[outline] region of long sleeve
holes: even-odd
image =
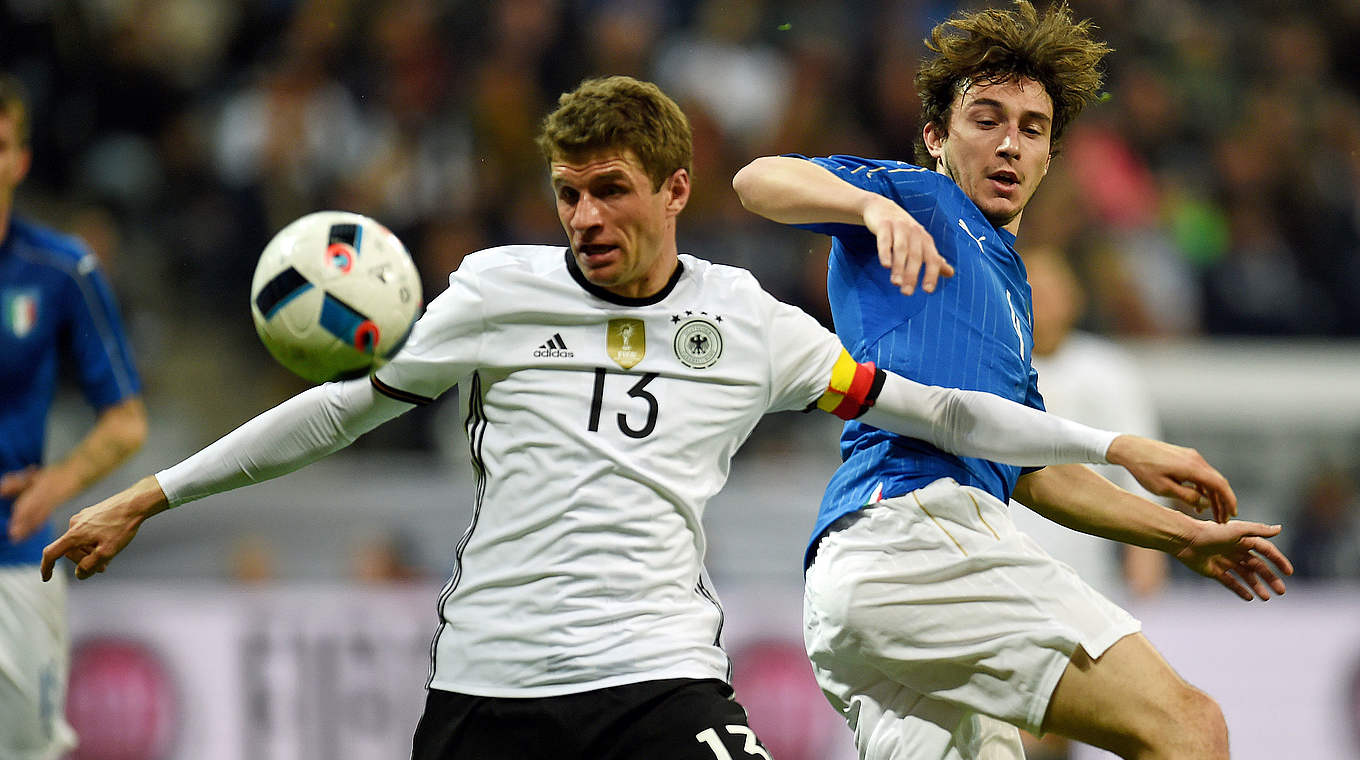
[[[927,441],[944,450],[963,456],[977,457],[1018,466],[1038,466],[1067,463],[1107,463],[1106,452],[1118,433],[1100,430],[1018,404],[989,393],[923,385],[892,373],[885,373],[884,384],[873,406],[857,419],[882,429]]]
[[[364,433],[412,408],[411,404],[395,400],[374,391],[369,379],[365,378],[316,386],[258,416],[180,463],[155,475],[172,507],[210,495],[271,479],[299,469],[348,445]]]

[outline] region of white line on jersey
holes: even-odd
[[[971,239],[973,239],[978,246],[981,252],[985,253],[985,250],[982,244],[982,241],[986,240],[986,236],[977,237],[972,234],[970,230],[962,219],[958,219],[958,223],[959,225]]]
[[[1024,336],[1022,328],[1023,323],[1016,311],[1013,304],[1010,291],[1006,290],[1006,298],[1011,314],[1012,325],[1017,335],[1019,354],[1023,360],[1026,356]]]

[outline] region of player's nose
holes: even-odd
[[[583,194],[579,199],[572,214],[571,221],[572,228],[583,230],[602,224],[602,216],[598,201],[589,195]]]
[[[998,155],[1013,158],[1018,157],[1020,144],[1018,128],[1014,126],[1011,126],[1006,129],[1001,141],[997,146],[996,151]]]

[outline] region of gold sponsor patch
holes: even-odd
[[[607,338],[607,351],[610,357],[625,370],[630,369],[639,363],[644,357],[646,350],[645,324],[642,320],[627,318],[609,319]]]

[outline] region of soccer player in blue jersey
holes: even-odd
[[[0,75],[0,525],[5,526],[0,538],[0,757],[22,760],[47,760],[61,756],[74,745],[75,738],[63,715],[68,664],[64,583],[43,584],[39,572],[43,547],[55,537],[48,516],[57,507],[103,477],[140,447],[146,435],[146,417],[136,373],[111,292],[92,255],[78,241],[12,215],[14,193],[30,164],[28,111],[17,81]],[[97,414],[92,429],[58,462],[43,464],[45,429],[60,370],[69,370]]]
[[[946,453],[931,445],[851,420],[842,433],[843,462],[826,491],[807,556],[804,636],[816,675],[829,698],[850,721],[863,759],[1023,758],[1017,729],[1057,733],[1134,758],[1227,758],[1227,727],[1216,701],[1183,681],[1141,634],[1139,622],[1103,597],[1015,529],[1006,510],[1008,496],[1069,527],[1169,552],[1199,573],[1214,578],[1245,599],[1283,593],[1289,562],[1268,540],[1280,527],[1230,520],[1235,507],[1213,503],[1215,521],[1202,521],[1139,499],[1079,465],[1024,469]],[[759,158],[738,173],[733,184],[747,208],[768,218],[834,236],[827,284],[837,331],[853,357],[937,385],[983,390],[1042,409],[1032,358],[1032,311],[1024,267],[1013,246],[1023,210],[1046,172],[1064,130],[1102,85],[1098,65],[1109,49],[1061,3],[1041,14],[1023,0],[1010,9],[962,13],[934,28],[927,43],[933,54],[917,74],[925,124],[918,165],[845,156]],[[1196,492],[1171,483],[1159,494],[1201,503]]]

